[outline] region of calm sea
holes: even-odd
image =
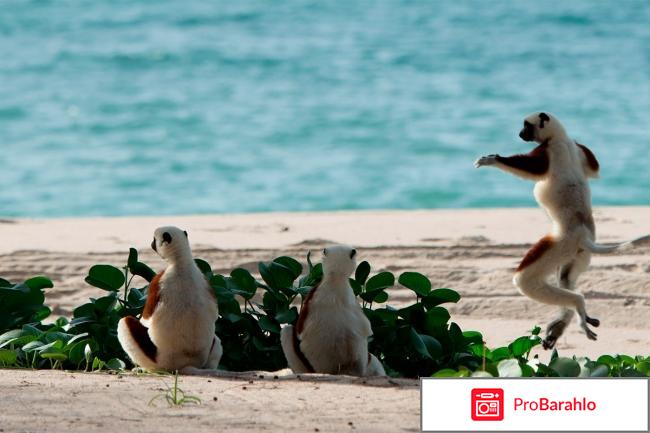
[[[602,178],[592,184],[595,204],[650,204],[650,2],[646,0],[604,1],[576,0],[516,1],[252,1],[234,2],[143,0],[0,0],[0,216],[71,216],[176,214],[290,210],[520,206],[534,205],[530,184],[495,170],[475,170],[471,163],[481,154],[526,152],[531,146],[516,137],[525,114],[545,109],[558,115],[573,136],[592,148],[602,162]]]

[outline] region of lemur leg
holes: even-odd
[[[310,369],[304,365],[299,356],[295,351],[293,337],[293,325],[289,325],[282,328],[280,338],[281,336],[281,344],[285,357],[287,360],[289,368],[296,374],[311,373]]]
[[[560,308],[558,316],[547,325],[546,332],[546,336],[542,343],[544,349],[552,349],[555,345],[558,339],[561,337],[575,315],[575,310],[568,308]],[[570,263],[559,268],[558,273],[558,281],[561,288],[572,291],[575,290],[575,280],[570,279],[574,263]]]
[[[223,350],[221,342],[218,336],[215,334],[211,350],[209,354],[208,359],[204,367],[206,369],[212,369],[216,370],[218,368],[219,362],[223,354]]]
[[[369,358],[368,365],[366,371],[366,376],[386,376],[384,368],[378,358],[371,354],[369,354]]]
[[[540,248],[543,240],[531,249],[515,274],[513,281],[515,285],[523,294],[536,301],[551,305],[556,305],[566,308],[574,309],[579,315],[581,322],[581,326],[589,339],[595,340],[597,335],[588,327],[588,323],[598,327],[599,321],[588,316],[586,312],[584,297],[579,293],[549,284],[547,280],[557,269],[559,265],[563,266],[568,263],[563,241],[555,241]],[[575,277],[583,270],[579,271]]]

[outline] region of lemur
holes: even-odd
[[[510,156],[490,155],[479,158],[475,163],[475,167],[494,166],[522,178],[535,181],[534,195],[540,206],[544,208],[553,223],[552,232],[537,242],[527,253],[519,265],[512,281],[523,294],[536,301],[562,307],[558,317],[548,324],[543,346],[546,350],[552,348],[563,333],[577,311],[581,326],[589,339],[596,340],[597,336],[587,325],[598,327],[601,322],[587,314],[583,295],[575,291],[577,278],[588,268],[592,253],[606,253],[633,246],[650,239],[646,236],[617,245],[600,245],[595,242],[595,226],[592,214],[591,196],[588,178],[597,178],[599,174],[599,163],[593,153],[585,146],[571,139],[558,119],[549,113],[539,112],[527,116],[519,135],[521,139],[527,142],[535,141],[539,145],[529,153]],[[559,287],[549,283],[548,279],[553,274],[557,275]]]
[[[140,320],[128,315],[118,322],[118,338],[123,348],[136,365],[148,369],[178,370],[186,374],[195,374],[208,370],[216,370],[222,355],[222,348],[220,340],[215,333],[215,323],[218,313],[216,297],[204,276],[194,261],[186,232],[176,227],[156,228],[151,246],[170,265],[163,271],[156,275],[150,283],[144,309]]]
[[[307,373],[344,374],[358,376],[385,376],[384,368],[378,359],[368,351],[368,337],[372,335],[371,325],[357,301],[349,282],[349,277],[356,268],[356,250],[347,246],[332,246],[323,250],[323,277],[321,282],[311,290],[305,299],[296,326],[287,325],[281,331],[281,344],[290,368],[296,374]]]

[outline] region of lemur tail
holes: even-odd
[[[645,243],[650,243],[650,235],[646,235],[626,242],[610,245],[605,245],[599,244],[595,242],[588,238],[584,238],[582,244],[582,248],[586,249],[596,254],[605,254],[619,251],[623,251],[628,250],[641,245]]]

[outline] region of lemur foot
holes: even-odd
[[[595,333],[587,327],[586,326],[583,328],[585,332],[588,339],[595,341],[597,340],[597,334]]]
[[[564,332],[568,324],[568,323],[563,320],[556,320],[548,325],[545,338],[542,343],[544,349],[548,350],[553,348],[559,338]]]
[[[483,166],[490,166],[496,164],[497,160],[497,156],[496,154],[492,154],[490,155],[484,156],[476,160],[474,163],[475,168],[479,168]]]
[[[557,337],[550,335],[546,337],[545,338],[542,343],[543,348],[546,350],[552,349],[555,345],[557,341]]]
[[[587,323],[595,327],[599,327],[600,323],[600,322],[598,319],[587,316],[586,315],[585,319]]]

